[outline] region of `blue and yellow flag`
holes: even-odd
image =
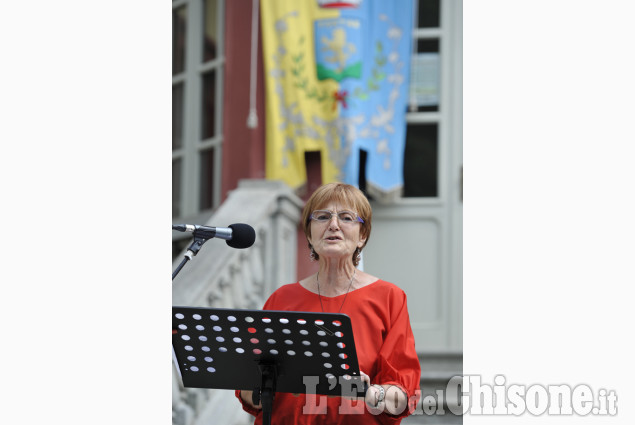
[[[306,183],[305,151],[321,151],[323,183],[341,181],[358,186],[360,149],[367,152],[366,179],[368,191],[379,196],[393,196],[403,189],[403,154],[405,142],[405,118],[408,96],[412,30],[412,0],[365,0],[345,1],[313,0],[262,0],[261,8],[266,89],[266,109],[267,129],[266,170],[267,178],[282,180],[295,189]]]

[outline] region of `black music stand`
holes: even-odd
[[[270,425],[274,392],[307,393],[349,397],[364,397],[366,390],[360,374],[350,318],[344,314],[327,313],[183,307],[174,306],[172,343],[175,363],[185,387],[202,388],[211,388],[254,391],[253,403],[263,402],[263,424]]]

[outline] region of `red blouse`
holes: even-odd
[[[348,293],[341,312],[351,318],[359,366],[361,371],[369,375],[372,384],[397,385],[408,394],[409,406],[401,415],[393,416],[385,413],[374,415],[367,409],[362,401],[356,402],[340,397],[329,397],[322,395],[295,395],[288,393],[276,393],[273,405],[272,424],[281,425],[314,424],[399,424],[409,413],[410,408],[414,409],[419,397],[420,367],[408,314],[406,294],[394,284],[381,280]],[[282,286],[274,292],[264,305],[263,310],[322,312],[319,296],[297,283]],[[346,295],[333,297],[322,297],[322,304],[325,312],[338,312]],[[243,405],[243,409],[256,417],[255,424],[262,424],[262,412],[243,403],[237,390],[236,395]]]

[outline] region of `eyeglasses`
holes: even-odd
[[[332,212],[328,210],[316,210],[311,214],[310,219],[314,220],[320,223],[325,223],[331,221],[333,215],[336,215],[340,223],[345,224],[351,224],[359,222],[364,224],[364,220],[355,213],[348,211],[341,211],[337,213]]]

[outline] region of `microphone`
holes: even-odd
[[[227,245],[233,248],[242,249],[247,248],[253,245],[255,241],[255,230],[249,225],[241,223],[237,223],[229,226],[229,228],[184,224],[172,225],[172,229],[183,232],[191,232],[195,233],[195,236],[207,239],[216,237],[226,240]]]

